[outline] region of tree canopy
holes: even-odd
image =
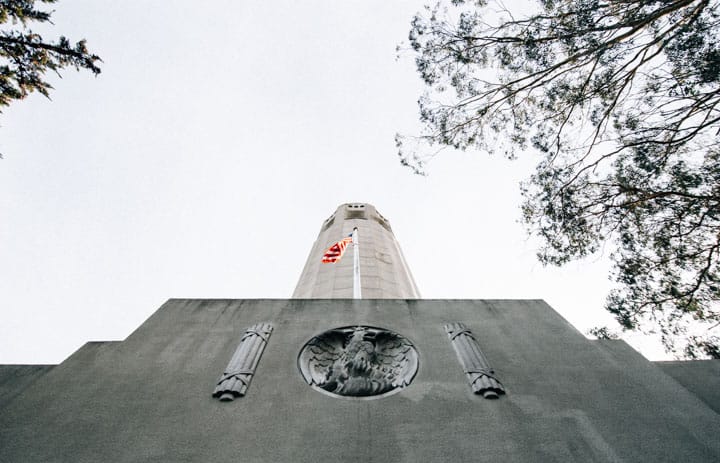
[[[401,162],[423,174],[429,159],[445,147],[500,152],[511,158],[524,151],[541,154],[535,173],[522,184],[522,218],[529,231],[541,238],[540,262],[557,265],[598,252],[605,243],[611,243],[614,287],[605,304],[624,329],[657,332],[668,350],[689,357],[708,355],[720,358],[720,143],[720,13],[718,0],[536,0],[526,11],[510,11],[497,2],[454,0],[428,7],[413,18],[409,39],[426,91],[419,101],[423,130],[417,137],[396,136]]]
[[[68,66],[78,69],[84,68],[96,74],[101,72],[97,64],[100,60],[99,56],[89,53],[85,40],[73,43],[63,35],[54,41],[47,41],[40,35],[32,31],[29,26],[33,22],[41,23],[50,22],[52,12],[36,8],[36,4],[54,4],[57,0],[0,0],[0,107],[7,106],[13,101],[25,98],[29,93],[36,91],[48,97],[52,87],[48,82],[45,75],[48,70],[53,71],[58,75],[60,70]]]

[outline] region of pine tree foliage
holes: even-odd
[[[36,4],[52,4],[57,0],[0,0],[0,107],[7,106],[13,101],[25,98],[29,93],[36,91],[48,97],[52,86],[47,82],[45,74],[49,70],[58,73],[62,69],[69,66],[78,70],[84,68],[96,74],[101,73],[97,64],[101,59],[88,51],[85,40],[74,43],[62,36],[54,41],[47,41],[29,28],[31,22],[50,22],[51,12],[36,8]]]
[[[446,147],[500,152],[512,159],[519,152],[537,151],[541,155],[535,174],[522,184],[524,223],[544,244],[537,255],[542,263],[558,265],[598,252],[605,243],[611,243],[615,286],[605,305],[624,329],[657,332],[669,350],[689,357],[718,355],[720,316],[720,72],[720,0],[540,0],[532,4],[536,12],[510,11],[497,2],[453,0],[427,8],[413,18],[409,39],[419,72],[427,87],[419,102],[423,132],[417,137],[396,136],[401,162],[422,174],[434,149]]]

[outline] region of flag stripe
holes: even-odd
[[[343,239],[337,242],[328,248],[323,255],[322,259],[322,263],[334,263],[339,261],[347,248],[348,244],[352,243],[352,236]]]

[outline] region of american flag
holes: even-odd
[[[346,237],[339,241],[334,244],[327,249],[323,255],[322,259],[322,263],[334,263],[339,261],[344,253],[347,247],[352,241],[352,233],[350,236]]]

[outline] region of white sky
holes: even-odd
[[[520,223],[518,182],[532,170],[532,155],[512,162],[478,153],[446,152],[430,165],[430,177],[417,177],[396,161],[394,132],[417,133],[417,100],[422,88],[409,54],[396,61],[395,45],[406,39],[410,18],[423,4],[409,1],[306,1],[240,2],[63,0],[55,6],[53,34],[65,34],[72,40],[87,39],[90,49],[104,59],[101,76],[66,70],[61,80],[53,76],[52,102],[37,94],[10,107],[0,117],[0,241],[0,363],[58,363],[89,340],[123,340],[168,298],[289,298],[321,224],[341,202],[372,202],[390,221],[424,298],[543,298],[581,331],[612,320],[601,308],[609,286],[606,260],[600,257],[560,269],[541,267]],[[628,340],[653,360],[664,357],[655,344],[636,336]]]

